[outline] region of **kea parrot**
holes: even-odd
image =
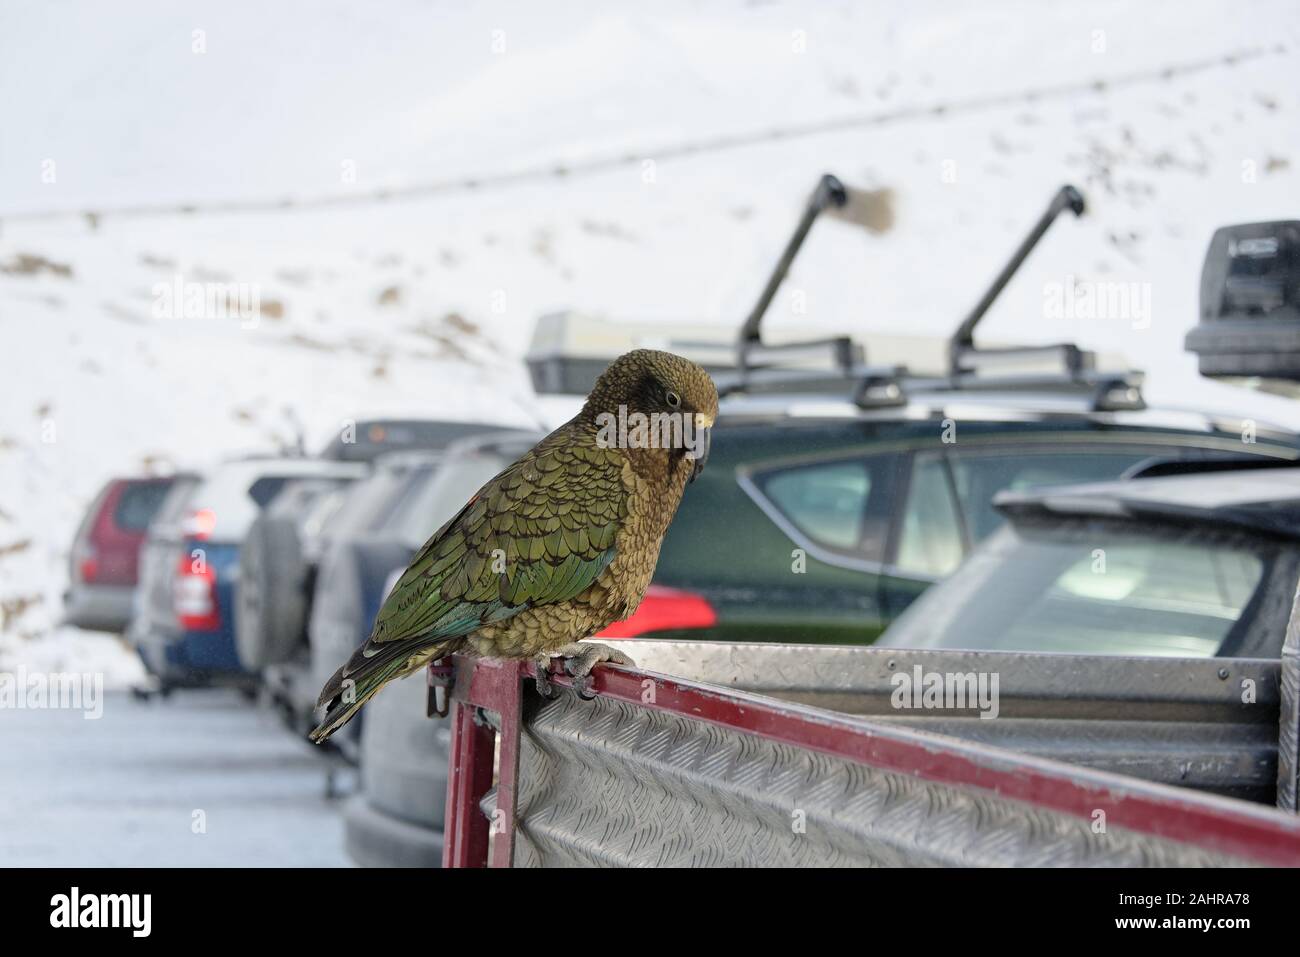
[[[453,653],[537,661],[540,688],[544,689],[551,658],[562,657],[568,673],[584,679],[598,661],[631,664],[629,657],[605,645],[580,641],[635,612],[651,581],[663,538],[688,485],[703,469],[718,405],[718,392],[708,373],[694,362],[667,352],[639,348],[616,358],[600,376],[580,411],[487,483],[423,545],[384,601],[368,638],[326,684],[317,701],[325,716],[309,737],[319,744],[340,728],[385,684]]]

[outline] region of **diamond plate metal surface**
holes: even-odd
[[[1225,866],[1243,862],[1195,847],[1118,828],[1095,834],[1087,819],[1001,798],[988,792],[945,785],[782,744],[739,731],[606,698],[586,702],[568,691],[537,708],[524,722],[515,866]]]

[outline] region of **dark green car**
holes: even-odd
[[[1058,396],[1023,391],[998,396],[960,393],[917,395],[896,408],[868,410],[823,396],[742,397],[725,403],[714,432],[708,468],[688,490],[663,547],[651,595],[625,633],[682,638],[809,643],[869,643],[927,587],[954,570],[971,548],[1002,523],[991,502],[997,492],[1125,477],[1169,460],[1266,457],[1297,459],[1297,436],[1281,431],[1240,434],[1236,424],[1154,411],[1098,411],[1086,395],[1069,412]]]
[[[955,569],[969,551],[1002,523],[991,502],[998,492],[1116,479],[1188,459],[1298,458],[1300,435],[1197,413],[1152,411],[1142,401],[1140,372],[1099,372],[1096,356],[1072,343],[978,347],[973,333],[1003,289],[1058,217],[1085,213],[1084,195],[1069,183],[1061,187],[1008,261],[949,338],[943,371],[917,375],[904,366],[866,363],[868,350],[848,336],[766,343],[760,325],[815,221],[823,211],[847,205],[850,191],[830,173],[820,179],[786,247],[733,344],[682,341],[713,373],[725,398],[715,425],[708,466],[686,495],[665,540],[652,587],[636,614],[602,636],[815,643],[870,643],[925,589]],[[528,362],[538,392],[585,394],[612,356],[569,356],[561,346],[577,344],[584,326],[557,314],[538,324]],[[1216,248],[1210,248],[1206,276],[1234,276],[1234,296],[1246,295],[1241,270],[1228,270]],[[1270,273],[1242,307],[1282,301],[1277,279]],[[609,329],[594,338],[608,345]]]

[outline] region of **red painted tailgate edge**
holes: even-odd
[[[597,667],[591,689],[597,694],[655,710],[671,712],[933,782],[977,789],[1091,820],[1096,810],[1104,810],[1108,824],[1274,865],[1300,866],[1300,817],[1241,801],[1172,788],[930,734],[876,725],[863,720],[663,675],[608,665]],[[495,712],[511,704],[506,682],[535,675],[533,664],[458,660],[458,680],[454,698]],[[555,673],[553,683],[572,687],[569,677]],[[645,700],[652,685],[653,701]]]

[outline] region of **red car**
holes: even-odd
[[[70,556],[69,588],[64,596],[64,622],[78,627],[117,632],[124,631],[131,617],[134,591],[138,580],[139,553],[148,526],[170,492],[180,483],[193,482],[191,475],[160,478],[118,478],[109,481],[92,502],[76,534]]]

